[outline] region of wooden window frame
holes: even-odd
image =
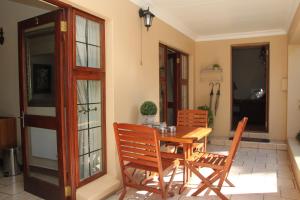
[[[73,9],[72,16],[72,30],[73,58],[72,63],[73,61],[73,79],[72,83],[73,97],[73,133],[76,134],[74,138],[74,148],[76,187],[80,187],[106,174],[107,173],[106,140],[106,107],[105,74],[105,20],[80,10]],[[102,171],[80,181],[80,174],[78,140],[78,130],[77,123],[78,125],[77,106],[77,80],[97,80],[101,81],[101,118],[102,122],[101,127],[102,139]],[[76,63],[76,16],[80,16],[89,20],[95,21],[100,24],[100,68],[89,67],[85,66],[77,66]]]

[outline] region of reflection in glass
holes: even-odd
[[[102,121],[101,116],[102,112],[101,101],[101,81],[97,80],[77,80],[77,91],[78,123],[78,140],[79,152],[80,178],[81,180],[91,176],[96,173],[101,172],[102,168]]]
[[[44,25],[38,26],[34,28],[26,29],[24,35],[25,43],[26,65],[27,87],[27,93],[28,105],[32,107],[55,107],[55,66],[55,23],[50,23]]]
[[[182,109],[187,109],[188,107],[188,89],[187,85],[182,85],[181,92],[182,98],[181,96],[182,100]]]
[[[28,141],[28,155],[27,155],[29,172],[29,176],[55,185],[59,185],[58,166],[58,161],[57,154],[58,156],[57,147],[57,134],[56,130],[45,129],[43,128],[27,127]]]
[[[182,55],[181,70],[182,77],[180,78],[184,79],[188,79],[188,59],[186,58],[189,58],[185,55]]]

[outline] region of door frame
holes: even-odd
[[[235,44],[231,45],[230,50],[230,55],[231,53],[230,60],[230,71],[231,69],[230,78],[230,125],[231,129],[229,130],[234,131],[236,127],[233,127],[232,121],[233,115],[233,90],[232,92],[233,84],[233,56],[232,52],[234,48],[242,48],[261,47],[266,47],[267,49],[266,62],[266,89],[266,101],[265,120],[266,118],[265,125],[265,129],[263,132],[261,131],[249,130],[248,131],[247,126],[245,130],[249,132],[257,133],[263,133],[267,134],[269,131],[269,105],[270,85],[270,43],[268,42],[259,42],[257,43],[253,43]]]
[[[177,119],[177,114],[176,112],[181,109],[182,109],[182,102],[181,97],[182,91],[181,87],[185,81],[182,80],[181,65],[182,67],[182,56],[186,56],[187,58],[187,77],[188,75],[187,83],[185,83],[187,86],[187,107],[189,107],[189,59],[189,55],[188,54],[176,49],[162,43],[159,43],[159,49],[160,47],[164,48],[165,63],[164,64],[166,69],[165,70],[165,74],[164,79],[163,81],[159,73],[159,86],[162,87],[162,84],[165,89],[165,97],[163,100],[163,104],[164,108],[160,108],[158,109],[163,109],[163,122],[167,122],[168,118],[167,113],[168,107],[167,94],[168,96],[167,83],[167,77],[168,57],[168,50],[174,51],[176,54],[175,67],[174,74],[176,74],[176,81],[174,78],[174,85],[173,89],[175,93],[174,94],[174,101],[175,107],[174,111],[176,111],[174,114],[175,124]],[[159,97],[160,99],[161,95],[159,92]],[[162,120],[161,118],[160,121]]]

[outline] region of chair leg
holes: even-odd
[[[230,181],[226,178],[225,181],[230,187],[235,187],[235,185]]]
[[[121,194],[119,198],[119,200],[123,200],[126,194],[126,186],[124,186],[124,187]]]

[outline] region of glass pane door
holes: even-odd
[[[60,27],[61,11],[55,11],[27,20],[20,22],[19,30],[20,38],[20,53],[21,57],[20,68],[20,89],[22,118],[22,129],[21,127],[24,170],[24,190],[46,199],[65,199],[64,189],[66,182],[66,168],[63,161],[66,144],[62,144],[62,140],[64,132],[64,105],[61,105],[63,101],[63,95],[62,78],[61,69],[65,66],[60,66],[58,61],[63,58],[59,53],[62,42],[60,32],[56,30]]]

